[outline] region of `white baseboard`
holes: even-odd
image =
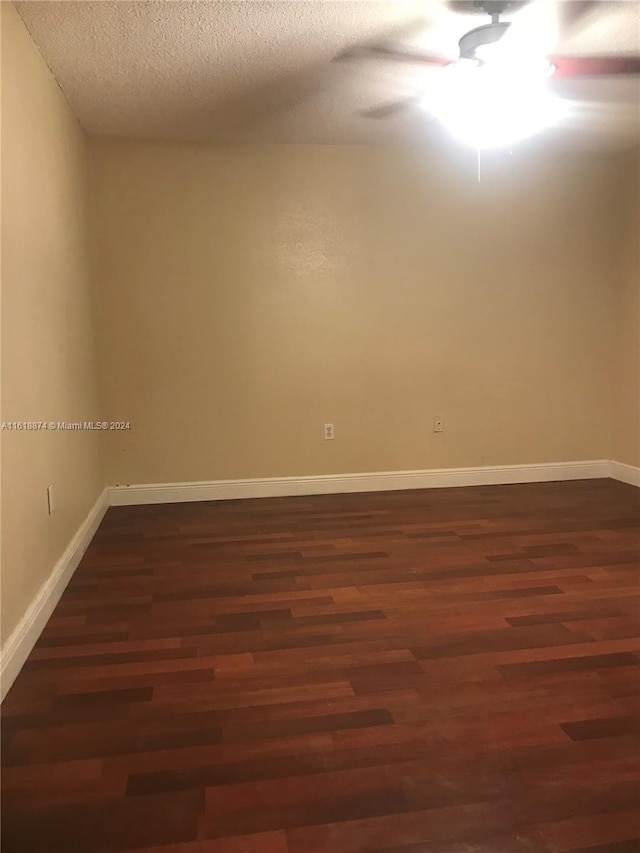
[[[633,486],[640,487],[640,467],[616,461],[610,461],[610,477]]]
[[[587,461],[424,470],[267,478],[200,482],[167,483],[112,486],[109,490],[109,505],[129,505],[268,497],[449,487],[602,478],[610,476],[609,460]]]
[[[20,621],[2,648],[0,672],[0,699],[4,698],[24,664],[91,541],[108,507],[108,490],[104,489],[51,572]]]

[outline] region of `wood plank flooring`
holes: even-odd
[[[135,507],[111,508],[3,707],[3,853],[66,853],[126,851],[169,853],[628,853],[640,851],[640,490],[609,480]]]

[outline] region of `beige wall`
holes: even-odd
[[[11,3],[2,2],[2,421],[91,420],[99,417],[96,395],[94,345],[86,241],[86,141],[65,100]],[[93,505],[103,485],[97,436],[90,433],[15,432],[2,431],[2,640],[10,634]],[[54,484],[56,505],[54,514],[47,515],[46,485]]]
[[[620,230],[620,265],[616,305],[616,331],[614,345],[614,394],[612,459],[640,467],[640,147],[625,154],[620,163],[622,184],[619,196],[622,218],[622,226]]]
[[[596,459],[610,457],[611,369],[614,300],[610,272],[614,234],[615,174],[608,155],[521,151],[486,159],[479,185],[473,155],[352,147],[209,147],[196,145],[99,142],[93,150],[93,228],[105,402],[110,418],[131,421],[132,431],[108,436],[108,480],[114,484]],[[324,422],[335,422],[336,441],[322,440]],[[445,416],[444,434],[432,434],[433,415]]]

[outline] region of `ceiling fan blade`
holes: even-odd
[[[599,5],[598,0],[564,0],[564,2],[557,4],[561,7],[560,14],[560,23],[563,31],[568,35],[577,29],[581,23],[588,15],[593,10]]]
[[[617,75],[629,75],[640,74],[640,56],[611,55],[607,56],[557,56],[551,55],[548,60],[556,67],[552,79]]]
[[[450,64],[453,60],[447,57],[439,56],[418,50],[406,50],[381,43],[375,44],[358,46],[345,50],[334,58],[339,61],[366,58],[379,58],[402,62],[440,67],[444,67]]]
[[[401,112],[408,108],[419,100],[417,97],[411,97],[400,100],[386,103],[374,108],[366,110],[361,113],[364,117],[378,119],[382,119],[391,117],[396,114]]]

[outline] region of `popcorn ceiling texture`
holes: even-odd
[[[322,143],[358,142],[417,143],[440,132],[418,106],[383,122],[362,118],[361,111],[431,86],[437,71],[376,61],[331,63],[331,59],[345,48],[380,36],[408,38],[401,30],[417,20],[424,22],[424,29],[412,33],[412,43],[454,55],[460,34],[488,20],[485,15],[454,15],[443,0],[383,2],[192,2],[153,0],[146,2],[19,2],[16,7],[82,125],[91,134],[110,137],[237,142],[244,141]],[[634,80],[581,81],[565,91],[583,104],[573,121],[563,128],[563,136],[590,141],[628,141],[638,126],[639,83]],[[640,3],[608,2],[585,19],[579,31],[558,46],[567,52],[634,52],[640,50]]]

